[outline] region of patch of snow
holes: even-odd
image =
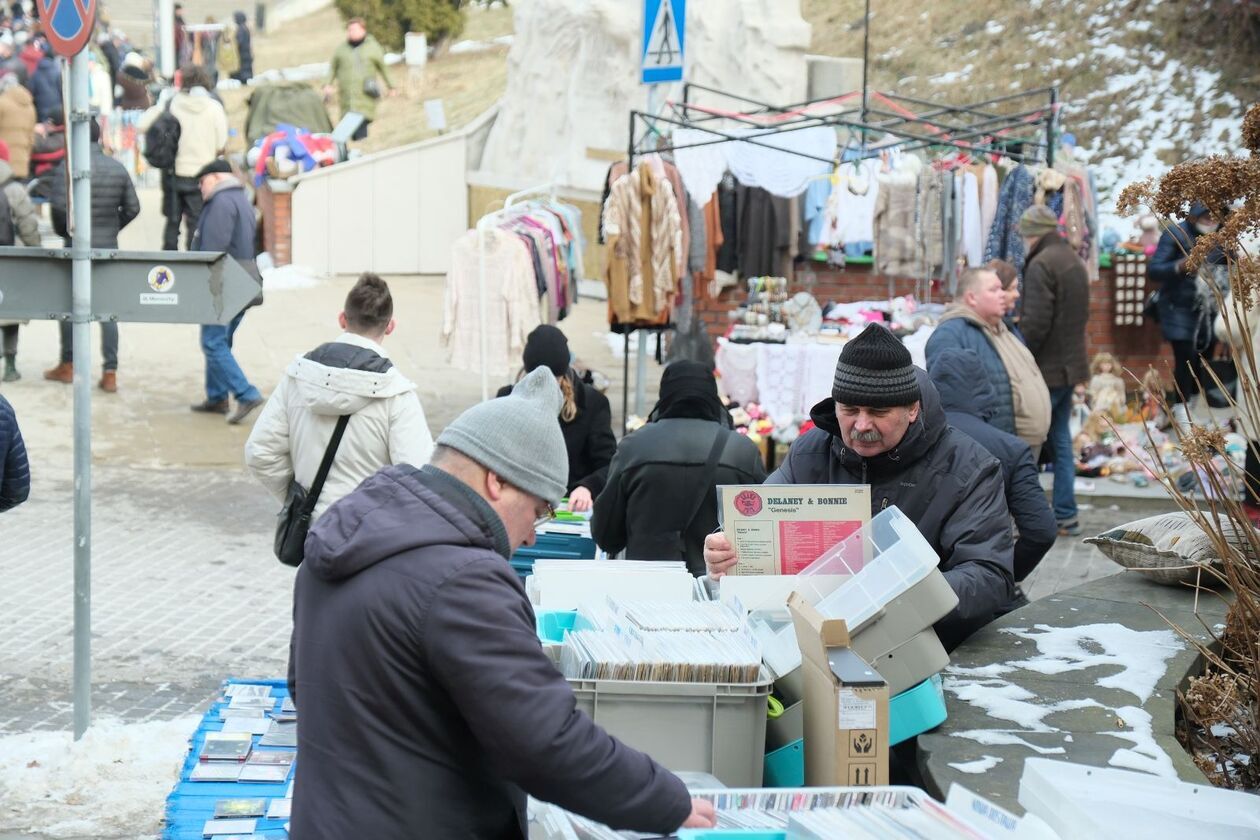
[[[1005,25],[995,20],[990,20],[987,24],[985,30],[986,34],[993,36],[998,35],[1005,31]]]
[[[992,769],[1002,762],[1003,758],[990,756],[985,755],[980,759],[971,762],[957,763],[949,763],[949,766],[960,772],[968,774],[982,774]]]
[[[1030,742],[1009,730],[967,730],[967,731],[952,733],[953,736],[968,739],[985,746],[1022,746],[1041,755],[1050,755],[1065,754],[1066,750],[1061,747],[1042,747]],[[1072,738],[1068,734],[1067,741]]]
[[[953,665],[947,666],[946,673],[956,676],[978,678],[994,678],[1014,670],[1014,666],[1006,664],[996,663],[985,666],[975,667],[968,667]]]
[[[504,46],[511,46],[514,40],[511,34],[497,37],[488,41],[470,40],[463,40],[456,43],[449,48],[449,54],[469,54],[488,51]]]
[[[953,84],[958,82],[967,80],[974,69],[974,65],[969,63],[959,70],[948,72],[931,77],[928,81],[932,84],[939,85]]]
[[[1025,660],[1009,663],[1023,669],[1047,675],[1055,675],[1095,667],[1119,667],[1120,672],[1097,679],[1098,686],[1128,691],[1144,703],[1150,698],[1159,679],[1166,673],[1168,660],[1184,647],[1172,630],[1138,631],[1114,623],[1066,627],[1035,626],[1032,630],[1013,628],[1002,631],[1035,642],[1039,655]]]
[[[261,271],[265,292],[297,290],[311,288],[319,285],[323,280],[311,269],[293,265],[286,265],[267,269]]]
[[[1073,740],[1073,735],[1069,734],[1065,736],[1064,740],[1068,743],[1072,743],[1074,739]]]
[[[1141,708],[1135,707],[1120,707],[1115,710],[1117,714],[1131,730],[1103,733],[1130,741],[1134,744],[1133,748],[1126,748],[1119,750],[1107,762],[1112,766],[1139,771],[1174,780],[1178,778],[1176,771],[1167,753],[1156,743],[1153,732],[1151,715]]]
[[[948,677],[944,681],[944,688],[962,700],[983,710],[989,717],[1010,721],[1029,731],[1036,732],[1054,732],[1059,731],[1044,722],[1045,718],[1054,713],[1092,707],[1106,708],[1093,699],[1077,699],[1061,701],[1045,705],[1032,702],[1038,696],[1019,686],[1000,680],[964,680]]]
[[[1211,735],[1218,738],[1223,738],[1237,735],[1236,729],[1228,724],[1219,723],[1211,725],[1210,729]]]
[[[50,837],[99,837],[158,832],[166,798],[178,778],[179,768],[187,753],[189,738],[200,722],[196,716],[172,720],[133,724],[104,720],[96,722],[77,743],[69,732],[37,732],[0,736],[0,831],[31,832]]]

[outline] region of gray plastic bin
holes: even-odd
[[[905,643],[868,663],[888,682],[890,696],[894,696],[918,684],[944,669],[949,663],[949,658],[933,629],[929,627]]]
[[[939,570],[933,570],[923,579],[893,599],[868,621],[856,629],[850,628],[853,650],[870,664],[909,641],[949,613],[958,603],[957,595]],[[922,674],[917,683],[931,676],[936,670]]]
[[[765,674],[757,684],[716,684],[581,680],[569,679],[577,699],[577,706],[606,730],[629,745],[644,752],[672,771],[696,771],[710,773],[731,787],[760,787],[764,763],[767,712],[771,681]]]

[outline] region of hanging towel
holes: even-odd
[[[729,142],[721,145],[725,150],[728,167],[738,180],[746,186],[758,186],[776,196],[786,198],[794,197],[805,191],[813,177],[830,171],[836,152],[836,131],[827,125],[780,134],[763,134],[755,137],[756,143],[744,142]],[[737,129],[729,133],[740,136],[757,135],[758,129]]]
[[[727,161],[725,147],[731,144],[725,142],[711,143],[691,148],[674,148],[674,161],[688,194],[702,207],[713,195],[727,167]],[[719,136],[697,129],[677,129],[673,135],[673,146],[682,147],[692,143],[721,140]]]

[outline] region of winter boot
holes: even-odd
[[[69,384],[73,384],[73,364],[68,362],[59,364],[54,368],[44,372],[44,378],[47,380]]]
[[[98,384],[100,389],[107,393],[116,393],[117,389],[116,375],[116,371],[103,371],[102,376]]]
[[[20,380],[21,376],[16,367],[15,354],[6,354],[4,358],[4,365],[3,382],[12,382]]]

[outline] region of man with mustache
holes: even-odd
[[[781,467],[767,479],[766,484],[870,484],[873,515],[894,504],[909,517],[940,557],[940,568],[959,598],[959,606],[934,626],[947,651],[954,648],[980,627],[1019,604],[1013,584],[1013,543],[1000,463],[970,437],[948,425],[937,390],[924,371],[913,366],[909,351],[884,327],[873,323],[844,347],[838,362],[831,396],[814,407],[810,415],[817,426],[797,439]],[[739,562],[735,551],[722,532],[707,536],[704,555],[709,577],[719,578]]]

